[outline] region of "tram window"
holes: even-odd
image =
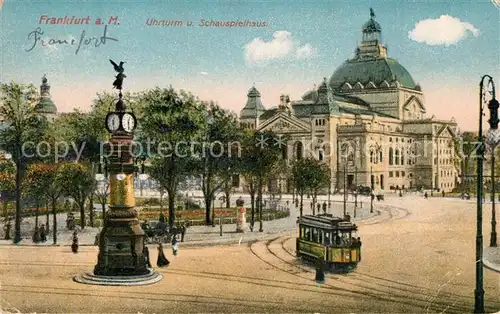
[[[330,232],[325,232],[324,237],[324,244],[326,245],[330,245]]]
[[[311,239],[311,229],[308,227],[306,227],[305,230],[305,240],[310,241]]]
[[[318,230],[318,237],[319,235],[318,243],[323,244],[323,230]]]
[[[317,242],[318,240],[318,230],[316,229],[312,229],[312,237],[311,241],[313,242]]]
[[[302,227],[300,229],[300,238],[304,238],[305,234],[305,229],[306,228]]]

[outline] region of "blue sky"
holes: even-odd
[[[333,73],[336,68],[353,55],[354,49],[361,39],[361,27],[369,18],[369,8],[372,7],[382,28],[383,40],[387,44],[389,56],[398,60],[423,87],[428,112],[440,118],[455,116],[463,130],[476,127],[469,117],[477,117],[477,85],[482,74],[490,73],[500,85],[500,11],[490,0],[474,1],[234,1],[15,1],[5,0],[0,13],[0,81],[17,81],[39,85],[43,74],[47,73],[54,101],[61,111],[68,111],[73,108],[88,109],[95,93],[104,90],[111,91],[114,72],[108,60],[126,61],[124,89],[132,91],[171,84],[176,88],[189,90],[203,99],[217,101],[222,106],[238,111],[245,105],[247,91],[254,82],[260,91],[266,108],[276,104],[281,93],[288,93],[294,100]],[[58,45],[54,48],[35,47],[31,52],[25,52],[33,43],[27,36],[39,26],[44,33],[41,38],[74,39],[78,42],[83,29],[88,37],[103,35],[104,26],[92,24],[98,17],[107,22],[110,16],[118,16],[120,25],[108,25],[108,36],[116,38],[119,42],[109,41],[99,47],[85,46],[75,55],[76,45]],[[441,31],[442,36],[436,39],[436,31],[429,33],[423,25],[415,39],[409,38],[409,34],[421,20],[438,19],[444,14],[454,19],[444,27],[452,27],[453,21],[462,27],[462,39],[452,28]],[[243,27],[223,28],[198,26],[201,19],[220,21],[244,20],[265,21],[268,27]],[[51,17],[90,17],[91,25],[51,25],[39,24],[41,14]],[[149,26],[145,23],[150,17],[159,20],[172,20],[193,21],[193,26]]]

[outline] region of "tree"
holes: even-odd
[[[39,163],[35,164],[31,164],[28,168],[25,184],[28,186],[28,191],[42,198],[46,199],[50,202],[53,219],[53,243],[57,244],[57,203],[61,195],[63,189],[61,185],[62,182],[58,180],[58,174],[59,164],[50,164]]]
[[[15,167],[11,160],[6,159],[4,154],[0,152],[0,200],[2,201],[3,205],[2,213],[4,217],[5,223],[6,223],[10,220],[8,212],[8,202],[15,199]],[[8,235],[6,233],[6,240]]]
[[[306,161],[307,168],[304,170],[308,173],[307,178],[307,183],[309,187],[309,191],[312,197],[313,205],[313,215],[315,215],[315,211],[317,199],[319,192],[324,189],[329,187],[330,179],[330,169],[327,164],[313,158],[307,158]]]
[[[67,196],[71,197],[75,202],[80,210],[81,228],[84,229],[86,224],[85,213],[85,202],[94,187],[93,183],[94,181],[90,172],[89,167],[81,163],[68,162],[60,165],[57,177],[58,184],[62,187],[62,193]]]
[[[0,115],[3,119],[6,127],[0,130],[0,144],[4,150],[12,154],[16,165],[16,183],[15,194],[16,202],[14,243],[21,242],[21,213],[22,209],[21,200],[21,185],[23,177],[24,167],[26,163],[27,156],[26,151],[22,150],[24,143],[38,137],[39,132],[38,128],[42,124],[35,112],[34,106],[39,97],[33,85],[26,86],[12,82],[0,84]]]
[[[182,91],[178,92],[170,87],[165,89],[156,88],[142,93],[138,97],[138,101],[144,109],[143,115],[148,119],[142,119],[139,128],[138,136],[141,143],[154,143],[154,146],[148,145],[148,154],[151,158],[151,166],[147,168],[148,172],[168,194],[169,220],[170,227],[174,227],[175,219],[175,200],[180,182],[184,181],[194,170],[192,165],[197,162],[193,156],[190,144],[201,141],[203,133],[203,104],[191,94]]]
[[[303,198],[308,189],[307,182],[307,174],[304,170],[306,169],[306,163],[305,159],[298,159],[293,161],[292,168],[292,182],[297,195],[300,197],[300,203],[299,208],[300,216],[304,215],[303,214]]]
[[[102,214],[103,222],[106,216],[106,205],[108,202],[108,198],[110,194],[110,188],[109,181],[110,180],[106,179],[105,180],[101,182],[97,182],[98,186],[95,190],[95,196],[98,202],[102,207]]]
[[[239,142],[237,120],[235,116],[230,112],[222,109],[214,103],[209,103],[207,106],[207,122],[204,126],[206,131],[205,135],[204,144],[200,146],[197,152],[201,158],[195,159],[198,161],[195,167],[202,177],[201,188],[203,192],[205,203],[205,221],[207,225],[214,224],[214,217],[213,200],[218,192],[224,189],[224,186],[230,182],[232,173],[237,171],[237,160],[239,149],[237,146]],[[229,191],[226,187],[225,192]],[[225,202],[229,202],[228,198]]]
[[[257,192],[257,211],[259,215],[259,231],[263,232],[262,219],[262,213],[263,193],[264,183],[277,174],[274,170],[280,162],[281,150],[281,145],[286,145],[286,139],[275,134],[269,131],[252,131],[248,130],[242,139],[243,149],[242,155],[240,160],[242,172],[249,185],[251,191]],[[254,215],[252,206],[252,213],[251,228],[253,231]],[[251,199],[253,198],[251,194]]]

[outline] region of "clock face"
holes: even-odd
[[[107,129],[111,132],[113,132],[119,129],[120,125],[120,119],[118,115],[114,113],[111,113],[110,115],[109,113],[106,119],[106,123]]]
[[[122,117],[122,127],[126,132],[131,133],[135,128],[136,121],[134,116],[133,115],[129,113],[125,113]]]

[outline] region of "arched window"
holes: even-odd
[[[395,165],[399,165],[399,160],[400,156],[399,149],[396,149],[395,152]]]
[[[287,145],[283,145],[281,148],[282,158],[286,160],[288,157],[288,147]]]
[[[379,150],[379,162],[383,163],[381,162],[383,162],[383,154],[382,150]]]
[[[302,159],[303,155],[303,146],[302,142],[298,141],[295,145],[295,153],[296,159]]]
[[[374,163],[374,153],[371,149],[370,152],[370,163]]]
[[[404,165],[405,158],[404,157],[404,149],[402,149],[401,152],[401,165]]]
[[[391,146],[389,149],[389,165],[393,165],[394,164],[393,153],[393,149]]]

